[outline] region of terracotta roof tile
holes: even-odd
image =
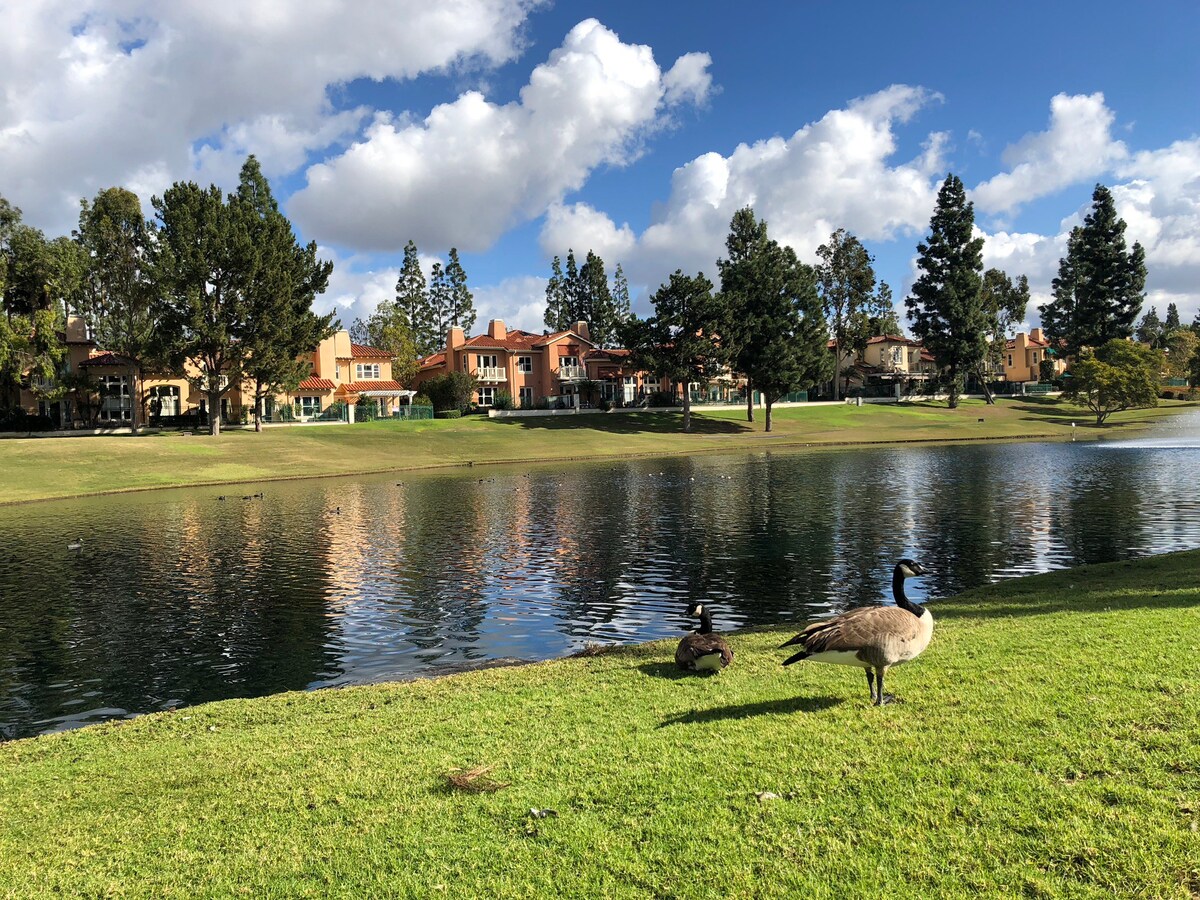
[[[102,352],[78,363],[80,367],[101,366],[111,366],[127,367],[139,365],[136,361],[128,357],[112,352]]]
[[[309,390],[330,390],[336,387],[335,383],[331,380],[314,376],[311,376],[301,381],[297,387],[298,389]]]
[[[365,345],[351,343],[352,358],[368,358],[391,359],[392,355],[390,352]]]

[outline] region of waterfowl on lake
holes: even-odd
[[[933,618],[928,610],[909,601],[904,592],[904,580],[908,577],[918,577],[925,573],[924,567],[910,559],[901,559],[893,571],[894,607],[876,606],[855,609],[838,616],[811,624],[781,647],[800,645],[803,649],[783,662],[785,666],[806,659],[821,662],[855,666],[865,669],[872,701],[878,706],[896,699],[884,693],[884,676],[889,668],[915,658],[929,645],[933,629]]]
[[[688,635],[680,641],[675,654],[675,659],[678,666],[685,671],[719,671],[732,662],[733,652],[724,638],[713,632],[711,615],[702,603],[696,602],[688,606],[687,615],[700,618],[700,626],[698,631]]]
[[[75,541],[68,543],[67,548],[69,550],[78,552],[82,550],[84,545],[82,538],[77,538]]]

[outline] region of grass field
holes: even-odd
[[[474,416],[461,419],[266,429],[262,434],[230,430],[217,437],[171,433],[134,436],[0,439],[0,502],[17,502],[127,490],[375,472],[470,463],[598,458],[824,444],[1069,437],[1075,420],[1080,440],[1129,435],[1174,412],[1197,408],[1197,404],[1166,400],[1159,408],[1116,413],[1104,427],[1096,428],[1086,411],[1052,399],[1024,398],[987,406],[981,401],[968,401],[955,411],[940,403],[793,408],[777,410],[772,434],[762,432],[762,410],[752,426],[740,411],[716,411],[696,416],[693,434],[681,434],[678,413],[646,413],[510,419]]]
[[[593,656],[415,682],[225,702],[0,746],[0,896],[259,897],[928,897],[1196,898],[1200,890],[1200,551],[1010,581],[930,604],[937,622],[933,643],[922,658],[892,673],[888,686],[906,702],[877,709],[867,704],[865,680],[857,670],[808,663],[782,669],[784,630],[734,634],[735,663],[719,677],[681,676],[671,663],[673,641],[658,642]],[[447,774],[479,765],[505,787],[477,794],[449,786]]]

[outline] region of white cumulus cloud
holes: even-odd
[[[293,196],[288,209],[305,229],[323,240],[363,249],[394,250],[411,238],[421,245],[454,246],[467,250],[485,250],[509,227],[538,216],[579,186],[598,165],[624,165],[637,157],[642,139],[663,125],[672,103],[703,100],[709,89],[706,55],[689,53],[664,75],[648,46],[629,44],[594,19],[577,24],[546,62],[536,67],[517,101],[499,106],[474,90],[433,109],[423,121],[379,114],[362,139],[337,158],[309,167],[306,187]]]

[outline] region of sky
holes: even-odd
[[[347,324],[392,297],[405,242],[414,240],[426,269],[457,247],[484,327],[490,318],[540,332],[551,257],[592,250],[628,275],[637,313],[649,312],[649,295],[677,268],[713,278],[733,212],[748,204],[806,262],[839,226],[861,238],[902,309],[941,182],[952,172],[964,180],[985,245],[984,264],[1029,277],[1033,295],[1025,326],[1036,325],[1072,226],[1082,223],[1097,182],[1111,187],[1129,236],[1147,249],[1147,308],[1175,302],[1187,324],[1200,306],[1200,3],[1014,2],[999,4],[860,2],[541,2],[534,0],[40,0],[0,0],[0,194],[23,210],[24,220],[55,237],[77,225],[79,200],[115,184],[137,191],[149,217],[152,198],[178,179],[233,188],[246,154],[256,154],[298,236],[336,263],[329,290],[314,303]]]

